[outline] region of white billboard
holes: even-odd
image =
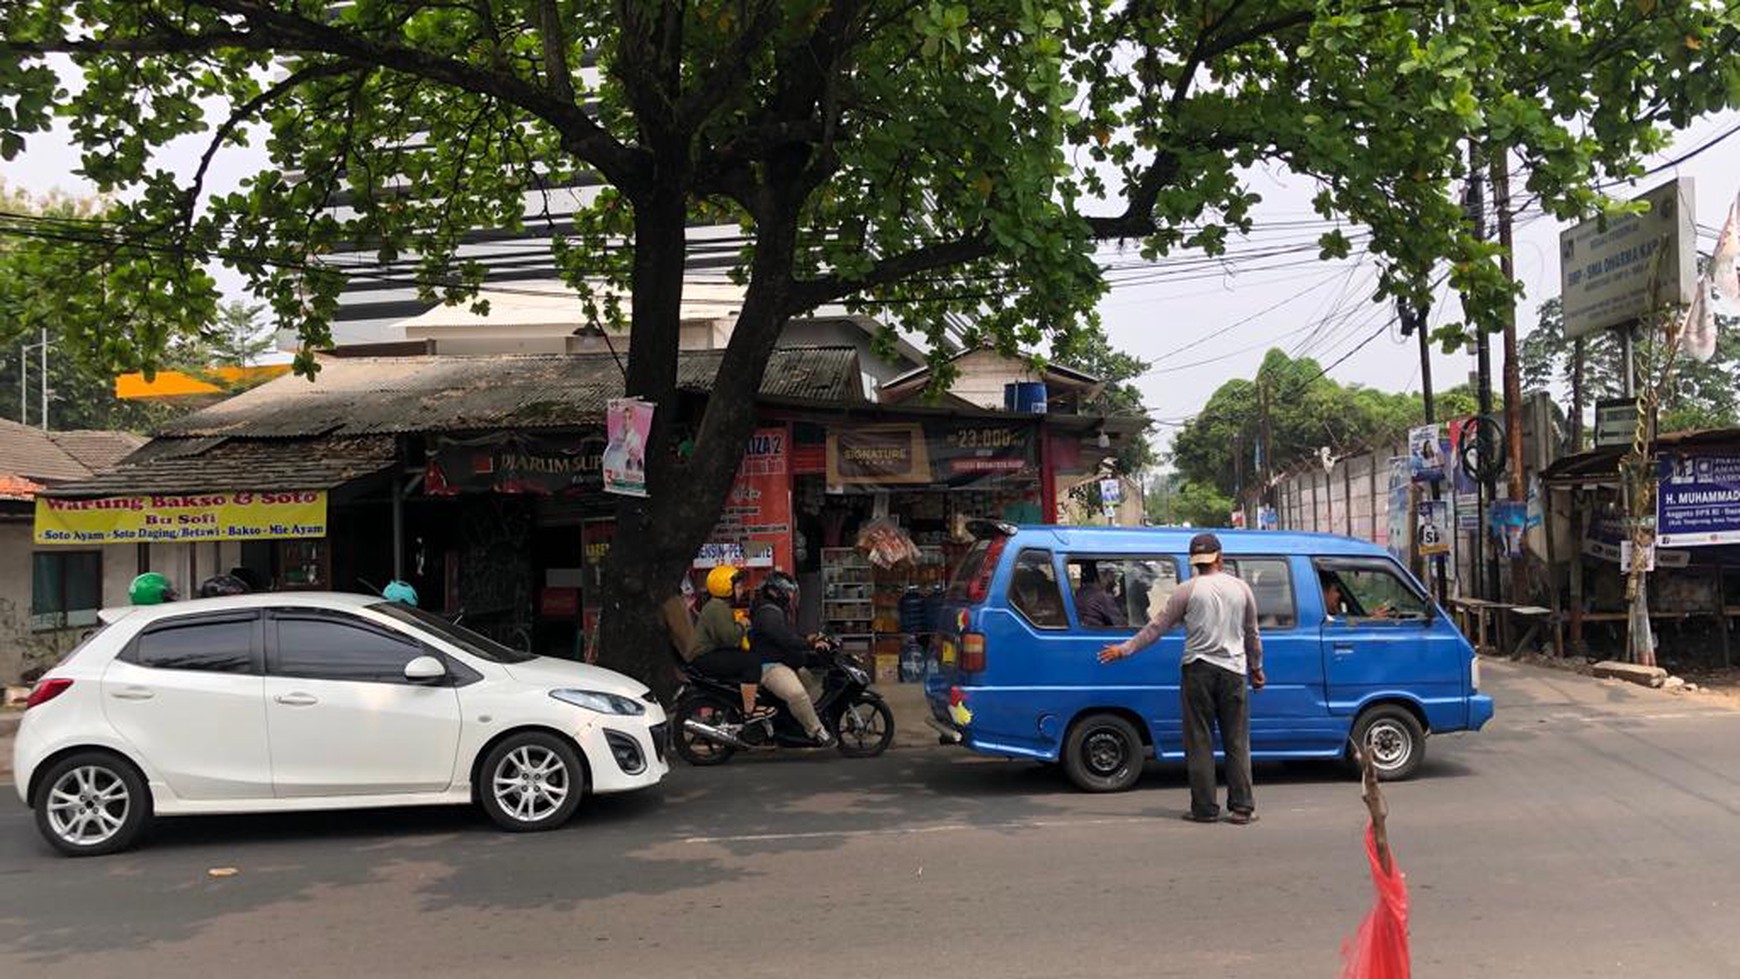
[[[1611,218],[1605,224],[1593,218],[1561,233],[1561,292],[1566,336],[1574,338],[1640,320],[1652,305],[1688,304],[1694,296],[1696,255],[1694,180],[1678,177],[1633,199],[1649,203],[1648,212]]]

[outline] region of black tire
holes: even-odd
[[[671,739],[678,755],[691,766],[707,767],[726,763],[736,754],[736,748],[709,740],[687,730],[686,721],[692,719],[705,724],[740,724],[742,717],[741,706],[711,694],[696,694],[680,700],[672,714]]]
[[[1145,752],[1139,732],[1126,718],[1113,714],[1093,714],[1079,720],[1071,729],[1065,742],[1061,765],[1072,783],[1082,790],[1090,792],[1120,792],[1132,788],[1140,778],[1145,759]]]
[[[1363,749],[1372,753],[1376,774],[1380,781],[1399,781],[1409,779],[1417,773],[1424,759],[1426,735],[1418,719],[1407,709],[1394,705],[1376,705],[1361,713],[1354,726],[1352,740]],[[1356,763],[1353,771],[1359,771]]]
[[[586,791],[586,770],[577,750],[565,739],[544,731],[526,731],[506,737],[490,750],[479,766],[476,794],[479,805],[498,827],[509,832],[537,832],[555,829],[566,823],[577,809]]]
[[[145,780],[131,762],[107,750],[95,749],[74,753],[54,763],[43,775],[36,791],[35,816],[39,832],[61,854],[75,857],[103,855],[122,851],[134,844],[151,820],[154,806]]]
[[[843,706],[841,711],[833,720],[833,731],[839,753],[847,758],[867,758],[879,756],[891,746],[894,737],[895,723],[891,709],[879,695],[864,690]]]

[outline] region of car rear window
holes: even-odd
[[[980,539],[973,544],[957,566],[946,593],[948,600],[967,601],[970,584],[981,574],[991,550],[992,539]]]

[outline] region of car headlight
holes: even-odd
[[[645,714],[645,705],[640,701],[610,693],[581,689],[567,689],[550,690],[550,696],[563,702],[604,714],[637,716]]]

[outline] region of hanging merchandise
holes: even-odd
[[[858,550],[865,553],[872,564],[880,568],[889,569],[904,563],[917,565],[921,559],[921,552],[908,535],[890,518],[879,518],[868,523],[860,530],[856,543]]]
[[[602,456],[602,479],[605,492],[646,498],[645,447],[649,439],[655,406],[652,402],[631,398],[610,399],[607,405],[607,443]]]

